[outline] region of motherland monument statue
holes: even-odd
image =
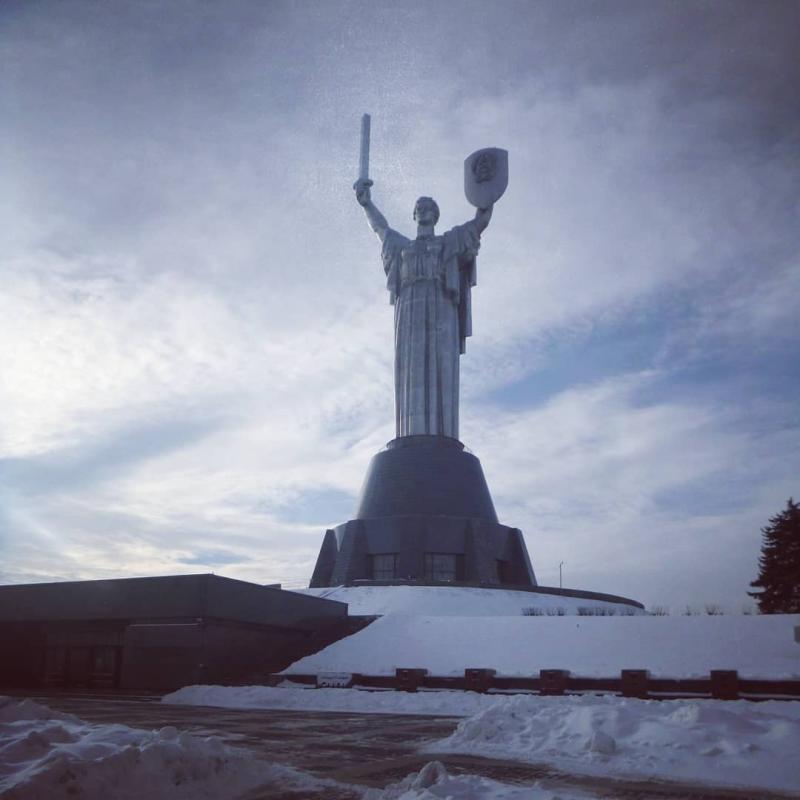
[[[418,227],[416,239],[409,239],[392,229],[371,198],[372,182],[365,173],[354,184],[357,201],[364,209],[370,226],[381,241],[383,262],[391,304],[395,306],[395,400],[397,436],[438,435],[458,439],[459,375],[459,356],[465,352],[466,338],[471,335],[471,289],[476,283],[476,261],[481,235],[491,220],[494,202],[503,192],[507,183],[507,156],[504,151],[483,150],[467,159],[466,175],[469,182],[489,184],[482,188],[485,206],[477,208],[474,219],[451,229],[441,236],[435,235],[434,228],[439,218],[439,206],[432,197],[423,196],[416,201],[412,216]]]
[[[379,236],[390,301],[394,308],[394,369],[396,438],[371,460],[355,518],[326,532],[310,586],[333,586],[355,581],[537,585],[520,530],[499,524],[480,463],[459,440],[459,361],[472,330],[471,291],[476,284],[476,261],[482,234],[490,223],[494,205],[508,186],[508,152],[497,147],[475,151],[463,162],[466,199],[477,209],[472,219],[437,236],[438,205],[430,196],[419,197],[412,211],[418,234],[412,240],[392,228],[372,200],[373,181],[369,178],[370,117],[362,118],[359,178],[352,187],[373,231]]]
[[[475,152],[465,161],[465,187],[468,199],[478,207],[473,219],[451,229],[441,236],[435,235],[434,228],[439,218],[439,206],[432,197],[423,196],[416,201],[412,215],[417,227],[417,238],[409,239],[392,229],[371,198],[372,180],[368,177],[370,117],[365,114],[362,123],[360,175],[354,186],[357,201],[364,209],[370,226],[381,241],[383,262],[391,304],[395,307],[395,390],[396,436],[437,435],[459,439],[459,356],[465,352],[466,338],[471,335],[471,289],[476,283],[476,261],[481,235],[490,222],[494,204],[504,193],[508,182],[508,160],[506,151],[495,148]]]

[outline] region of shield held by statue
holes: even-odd
[[[497,201],[504,193],[508,184],[508,151],[500,148],[485,148],[475,152],[466,158],[464,165],[464,177],[465,195],[470,204],[479,208],[487,208]]]

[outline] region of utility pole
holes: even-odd
[[[559,588],[563,588],[562,581],[562,565],[566,562],[562,561],[559,564]]]

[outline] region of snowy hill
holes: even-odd
[[[621,669],[649,669],[655,677],[704,677],[713,669],[737,669],[743,677],[800,678],[800,645],[793,640],[793,627],[800,624],[800,615],[655,617],[651,616],[552,617],[548,616],[461,617],[408,616],[393,614],[383,617],[361,631],[291,665],[284,674],[315,674],[326,672],[393,674],[396,667],[421,667],[436,675],[462,675],[465,668],[482,667],[495,669],[502,675],[536,675],[540,669],[562,668],[582,676],[610,677],[618,675]]]
[[[535,609],[543,614],[562,612],[567,615],[576,615],[581,608],[589,608],[616,614],[644,613],[639,609],[627,604],[593,599],[527,591],[457,586],[417,586],[413,585],[383,586],[366,585],[294,590],[302,593],[347,603],[350,615],[382,615],[395,613],[426,616],[466,616],[473,617],[522,615],[524,609]]]

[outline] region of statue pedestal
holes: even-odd
[[[440,436],[409,436],[395,439],[372,459],[363,486],[355,518],[326,532],[311,582],[311,587],[337,586],[353,582],[412,581],[422,583],[461,582],[488,585],[537,586],[521,531],[499,523],[479,460],[454,439]]]

